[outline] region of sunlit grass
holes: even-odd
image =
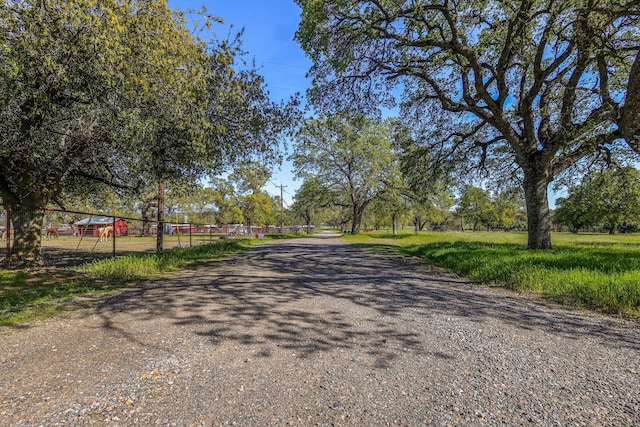
[[[559,233],[553,235],[554,251],[531,251],[526,249],[527,236],[523,233],[487,233],[435,232],[394,236],[382,234],[347,236],[349,240],[423,258],[428,263],[449,269],[478,283],[497,285],[518,291],[535,293],[562,303],[581,306],[610,313],[618,313],[640,316],[640,235],[578,235]]]
[[[0,325],[10,326],[46,317],[82,303],[82,300],[92,299],[112,290],[121,288],[136,282],[154,277],[160,277],[165,273],[246,250],[249,240],[234,240],[221,240],[214,243],[184,248],[175,248],[158,253],[141,253],[95,261],[73,269],[38,272],[0,270]]]
[[[107,279],[146,279],[160,273],[167,272],[183,268],[194,262],[215,259],[225,255],[236,253],[246,248],[246,241],[232,239],[234,240],[221,240],[215,243],[183,248],[175,248],[158,253],[150,253],[134,254],[121,257],[95,261],[79,267],[77,271],[88,274],[93,277]]]

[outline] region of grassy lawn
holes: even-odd
[[[228,239],[198,246],[168,249],[160,253],[140,253],[94,261],[77,267],[21,271],[9,271],[0,269],[0,326],[14,326],[38,319],[44,318],[91,301],[112,290],[122,288],[145,279],[161,277],[163,274],[203,262],[246,250],[251,240]]]
[[[530,251],[526,249],[527,233],[483,232],[428,232],[418,234],[400,234],[396,236],[381,233],[365,234],[344,237],[353,242],[387,251],[421,257],[427,263],[446,268],[479,283],[501,286],[517,291],[534,293],[571,306],[579,306],[609,313],[640,317],[640,235],[617,235],[553,233],[554,251]]]

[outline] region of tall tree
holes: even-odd
[[[52,0],[48,1],[9,1],[0,6],[0,153],[0,198],[11,210],[15,231],[12,253],[14,265],[37,265],[42,263],[40,242],[43,213],[40,208],[51,202],[62,204],[65,194],[104,190],[105,186],[125,189],[160,180],[194,180],[208,173],[220,171],[241,157],[258,151],[267,156],[275,152],[281,135],[295,121],[297,100],[277,105],[269,100],[261,77],[252,69],[239,71],[238,59],[241,52],[239,41],[212,40],[209,44],[190,34],[182,14],[169,9],[165,1],[78,0],[74,1]]]
[[[501,166],[517,165],[525,195],[528,224],[528,248],[551,249],[548,185],[559,174],[580,160],[604,150],[622,138],[621,125],[632,137],[637,131],[637,84],[640,80],[638,66],[640,9],[638,0],[522,0],[509,2],[494,0],[410,0],[388,1],[334,0],[295,0],[302,8],[302,21],[295,37],[314,62],[312,98],[319,107],[358,103],[363,108],[395,104],[398,88],[402,88],[403,116],[414,121],[414,129],[421,125],[424,135],[423,144],[430,148],[434,165],[464,160],[485,168],[491,159],[498,159]],[[628,98],[623,110],[626,121],[620,122],[620,111],[626,94]]]
[[[386,127],[381,123],[362,117],[353,117],[345,114],[308,119],[303,125],[298,135],[292,158],[297,176],[302,176],[311,173],[316,175],[318,180],[333,194],[333,202],[349,209],[351,217],[351,233],[355,234],[359,233],[364,211],[374,198],[384,190],[383,177],[391,165],[392,158],[391,147]]]

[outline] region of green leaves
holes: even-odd
[[[370,204],[373,199],[383,191],[385,175],[391,167],[392,159],[391,145],[386,127],[382,123],[366,118],[344,114],[307,120],[300,130],[292,158],[297,175],[308,177],[315,175],[332,197],[334,204],[348,207],[352,212],[352,232],[357,232],[364,209]]]
[[[558,221],[562,224],[567,225],[573,232],[578,232],[581,228],[595,226],[603,226],[613,234],[618,226],[624,223],[637,224],[640,219],[640,177],[638,171],[630,166],[618,169],[607,169],[588,177],[579,185],[570,189],[568,197],[558,199],[556,214]]]
[[[529,212],[529,228],[532,247],[550,248],[546,187],[553,178],[581,160],[595,155],[602,146],[609,149],[620,143],[622,135],[637,152],[637,126],[633,124],[640,108],[636,98],[637,67],[639,46],[637,2],[596,2],[584,0],[526,0],[515,2],[490,0],[420,1],[298,0],[303,12],[296,38],[315,63],[310,72],[314,85],[309,95],[317,109],[323,111],[350,109],[367,112],[400,102],[403,120],[416,134],[432,165],[450,170],[460,167],[472,181],[481,171],[522,178]]]
[[[278,147],[281,139],[291,132],[300,116],[297,98],[277,104],[270,100],[261,76],[241,62],[242,51],[239,37],[234,40],[203,40],[188,29],[183,14],[169,9],[165,1],[129,0],[68,0],[28,1],[6,2],[0,10],[0,192],[2,202],[29,204],[35,208],[68,197],[103,191],[108,187],[132,191],[159,179],[181,183],[195,182],[199,178],[224,171],[242,158],[256,156],[270,164],[279,161]],[[203,27],[192,29],[196,34],[207,34],[206,27],[216,18],[208,16]],[[15,229],[17,242],[22,231]]]

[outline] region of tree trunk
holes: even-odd
[[[351,234],[359,234],[362,219],[363,211],[357,207],[354,206],[353,211],[353,219],[352,223]]]
[[[392,215],[392,220],[393,234],[394,236],[397,235],[397,215],[398,214],[394,213]]]
[[[12,266],[20,268],[37,267],[43,266],[41,241],[42,237],[42,228],[44,217],[44,212],[39,209],[27,206],[16,205],[11,207],[11,212],[14,231],[13,248],[12,246],[10,261]]]
[[[149,206],[145,204],[141,210],[142,226],[141,234],[144,236],[147,236],[151,234],[150,229],[151,225],[151,221],[150,206]]]
[[[627,87],[625,103],[622,109],[619,124],[624,138],[628,144],[635,152],[640,154],[640,92],[638,88],[640,84],[640,50],[636,56],[635,60],[630,72]]]
[[[552,250],[551,235],[551,221],[548,200],[548,185],[549,183],[548,174],[543,171],[532,168],[532,170],[524,170],[525,176],[523,184],[525,195],[527,213],[528,229],[528,249]]]

